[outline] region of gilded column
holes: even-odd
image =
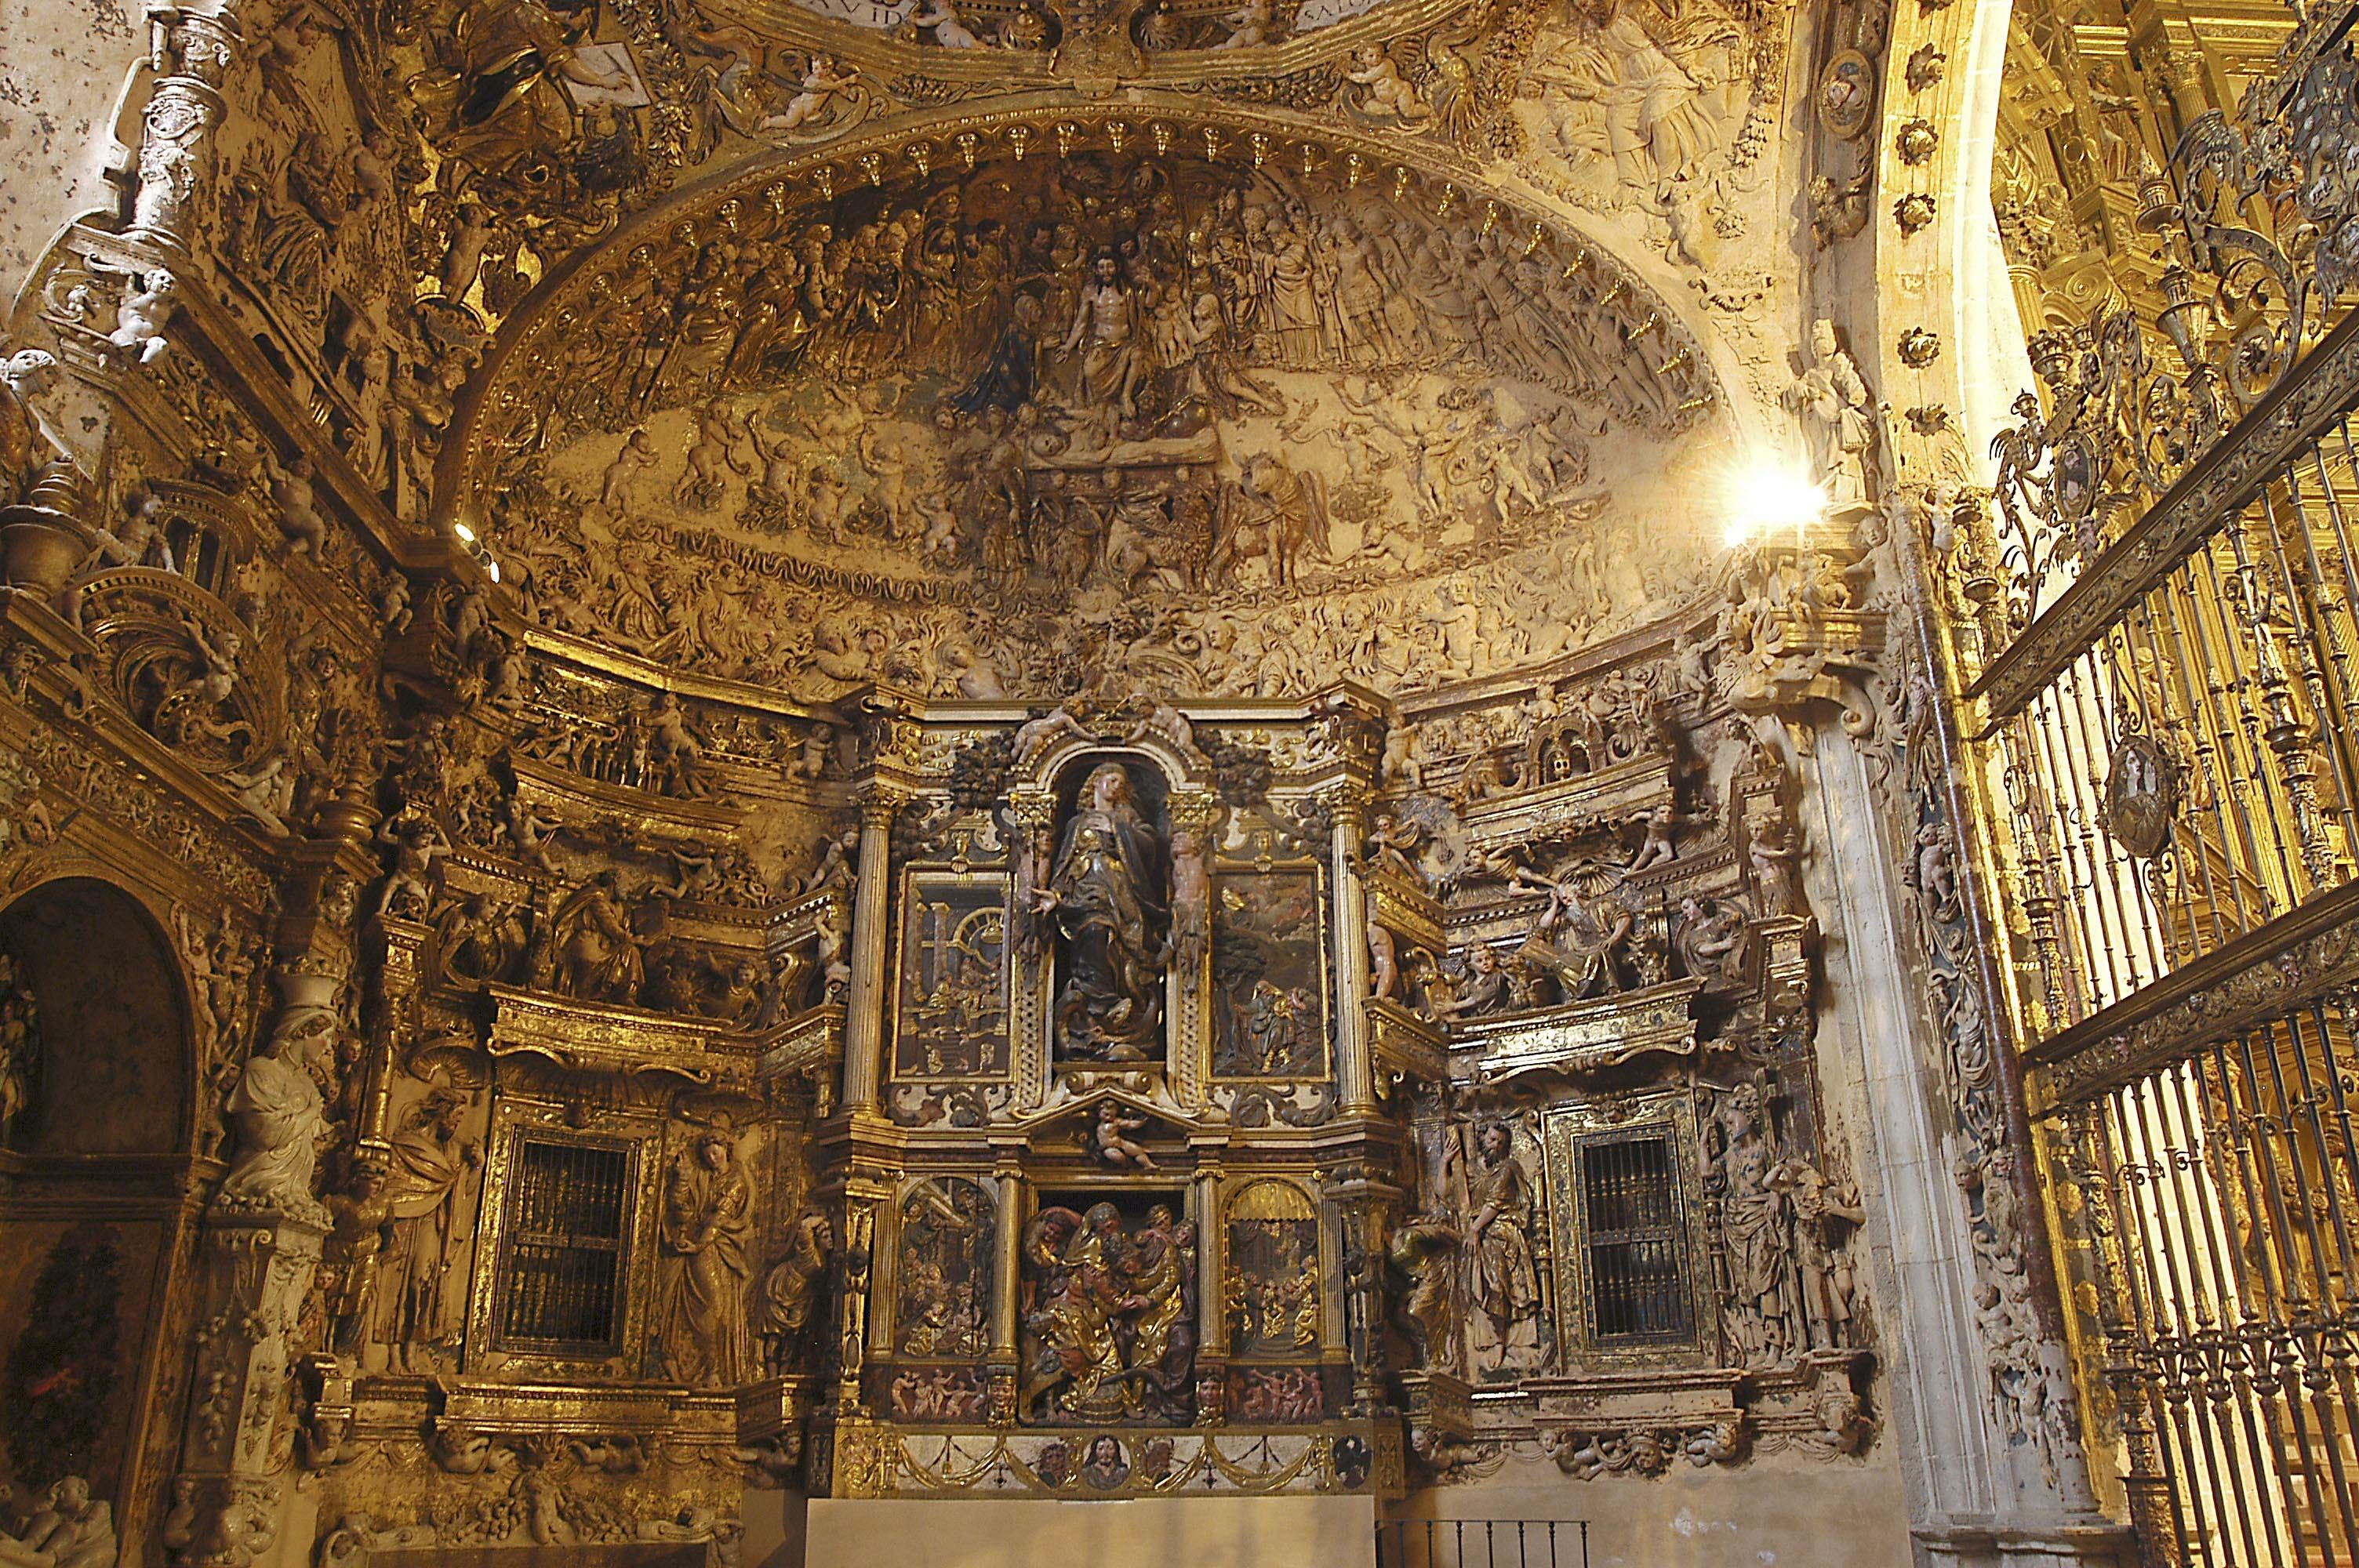
[[[883,1076],[891,827],[906,799],[898,790],[872,784],[861,802],[858,864],[853,905],[850,980],[845,1024],[844,1106],[854,1114],[876,1107]]]
[[[1049,983],[1049,943],[1047,918],[1034,908],[1035,894],[1049,880],[1053,860],[1055,799],[1047,790],[1016,789],[1008,795],[1009,812],[1023,840],[1016,848],[1017,874],[1013,888],[1010,928],[1016,954],[1014,988],[1009,1009],[1013,1071],[1018,1108],[1036,1109],[1046,1098],[1049,1076],[1049,1065],[1047,990]]]
[[[1018,1339],[1018,1303],[1021,1285],[1022,1236],[1025,1222],[1023,1184],[1011,1153],[1004,1157],[996,1172],[999,1198],[989,1353],[985,1368],[985,1392],[990,1419],[996,1425],[1012,1425],[1016,1418],[1015,1405],[1019,1361]]]
[[[1196,1421],[1199,1425],[1217,1425],[1224,1419],[1227,1319],[1222,1283],[1225,1271],[1224,1255],[1225,1234],[1220,1206],[1222,1170],[1215,1157],[1200,1163],[1193,1184],[1193,1205],[1198,1239],[1199,1352],[1196,1362]]]
[[[1360,853],[1364,832],[1365,787],[1347,781],[1323,796],[1331,813],[1331,872],[1334,915],[1330,933],[1332,965],[1336,989],[1333,1008],[1336,1072],[1342,1111],[1347,1117],[1372,1115],[1377,1109],[1364,1002],[1370,989],[1366,931],[1368,901],[1360,873]]]
[[[1170,973],[1170,1067],[1172,1093],[1180,1105],[1193,1109],[1204,1106],[1212,1054],[1210,1008],[1210,904],[1201,898],[1192,903],[1174,897],[1175,956]],[[1174,886],[1179,887],[1181,869],[1192,866],[1199,890],[1207,889],[1212,826],[1219,816],[1219,803],[1211,791],[1184,785],[1173,789],[1167,803],[1173,836]]]
[[[144,114],[130,236],[176,250],[185,250],[201,222],[201,203],[213,154],[212,132],[222,119],[226,105],[219,89],[240,33],[231,16],[150,6],[149,66],[158,79]]]

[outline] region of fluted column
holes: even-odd
[[[1022,1235],[1025,1224],[1024,1186],[1013,1151],[1002,1151],[996,1173],[999,1197],[989,1351],[984,1371],[988,1416],[995,1425],[1012,1426],[1016,1419],[1016,1400],[1019,1371],[1018,1301],[1021,1288]]]
[[[884,1069],[890,844],[891,827],[906,799],[898,790],[872,784],[860,802],[859,852],[853,915],[850,980],[845,1024],[844,1106],[855,1114],[876,1107]]]
[[[1323,796],[1331,814],[1331,883],[1332,887],[1334,917],[1330,933],[1332,967],[1335,977],[1334,1025],[1337,1080],[1343,1115],[1372,1115],[1376,1109],[1374,1075],[1364,1004],[1370,989],[1366,930],[1368,900],[1359,871],[1367,795],[1364,785],[1346,782]]]

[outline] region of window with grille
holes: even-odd
[[[629,1148],[527,1136],[519,1140],[512,1167],[506,1227],[506,1265],[496,1318],[503,1348],[601,1357],[618,1353],[631,1157]]]
[[[1680,1340],[1692,1335],[1692,1310],[1676,1165],[1671,1138],[1660,1132],[1582,1140],[1579,1144],[1579,1182],[1593,1341],[1603,1344]]]

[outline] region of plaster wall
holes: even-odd
[[[873,1568],[876,1563],[921,1563],[928,1568],[1032,1568],[1049,1562],[1122,1564],[1124,1568],[1265,1568],[1273,1564],[1316,1564],[1320,1568],[1370,1568],[1375,1560],[1374,1502],[1366,1498],[1158,1498],[1080,1504],[1050,1500],[925,1501],[812,1499],[809,1508],[808,1568]]]
[[[146,31],[139,0],[0,0],[0,276],[15,286],[27,277],[57,230],[82,213],[115,204],[104,173],[113,156],[115,111],[128,72],[142,55]]]
[[[1394,1513],[1396,1518],[1587,1520],[1590,1568],[1887,1568],[1910,1561],[1909,1520],[1898,1466],[1886,1444],[1863,1459],[1829,1464],[1763,1455],[1740,1467],[1700,1469],[1681,1463],[1657,1479],[1606,1477],[1587,1484],[1570,1480],[1551,1464],[1537,1460],[1515,1462],[1486,1481],[1421,1493]],[[1578,1550],[1559,1552],[1560,1564],[1579,1563]],[[1579,1532],[1560,1530],[1560,1541]]]

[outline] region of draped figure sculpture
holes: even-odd
[[[1062,981],[1054,1008],[1056,1051],[1060,1060],[1146,1061],[1161,1053],[1162,981],[1170,958],[1162,844],[1156,828],[1138,813],[1131,776],[1122,765],[1107,762],[1091,771],[1062,836],[1049,884],[1039,895],[1040,910],[1053,916],[1060,932]]]
[[[753,1194],[728,1129],[714,1126],[702,1132],[675,1158],[666,1181],[661,1228],[672,1310],[663,1351],[668,1376],[694,1387],[731,1387],[748,1379],[755,1372],[748,1312]]]

